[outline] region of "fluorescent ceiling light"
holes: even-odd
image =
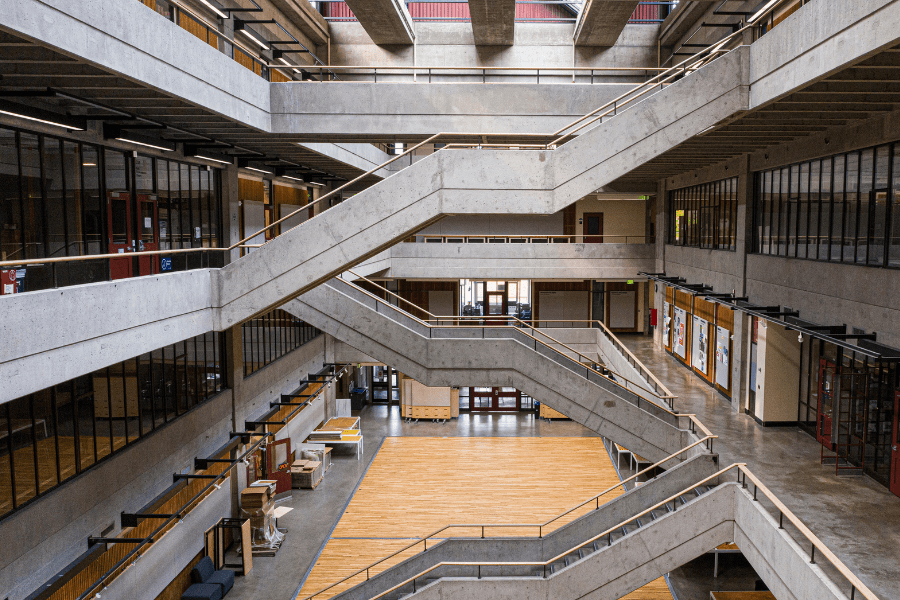
[[[201,159],[215,162],[223,164],[233,164],[233,162],[231,161],[227,161],[197,154],[193,157]]]
[[[279,60],[285,65],[290,67],[291,66],[290,63],[283,58],[279,56]],[[300,73],[299,69],[293,68],[293,72],[296,73]]]
[[[752,24],[765,13],[776,4],[780,0],[770,0],[764,7],[757,12],[754,16],[749,19],[748,24]]]
[[[83,163],[83,165],[81,166],[90,167],[97,166],[97,164],[95,163],[86,162],[88,163]]]
[[[18,113],[11,112],[3,110],[0,110],[0,114],[4,114],[10,116],[53,126],[73,130],[84,131],[84,128],[73,126],[33,117]]]
[[[248,166],[243,168],[262,173],[268,174],[272,174],[272,171],[269,171]]]
[[[244,29],[238,30],[248,38],[260,46],[264,50],[269,50],[268,46]]]
[[[213,5],[207,0],[200,0],[201,2],[222,18],[227,20],[229,17]]]
[[[151,148],[169,152],[173,151],[172,148],[169,148],[148,143],[136,141],[134,140],[122,137],[117,137],[116,140],[138,145]]]
[[[307,185],[322,187],[325,187],[325,184],[314,182],[309,181],[311,182],[307,182],[306,181]]]
[[[304,182],[305,181],[301,178],[299,178],[291,176],[284,175],[281,177],[288,179],[300,182]]]

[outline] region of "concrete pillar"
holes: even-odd
[[[237,418],[237,407],[241,398],[241,390],[244,378],[243,373],[243,350],[242,329],[240,324],[225,330],[226,348],[225,363],[226,381],[232,389],[232,404],[231,409],[232,431],[243,431],[243,422],[238,429]]]
[[[514,44],[515,12],[515,0],[468,0],[475,45],[509,46]]]
[[[408,45],[414,43],[415,36],[412,18],[402,0],[347,0],[347,4],[376,45]]]
[[[221,175],[223,227],[223,243],[226,248],[239,241],[241,237],[240,217],[241,213],[238,179],[238,167],[231,165],[222,170]],[[230,262],[240,257],[240,249],[235,249],[229,253],[225,260]]]
[[[639,0],[586,0],[578,16],[574,36],[576,46],[597,46],[610,47],[615,45],[625,26],[639,4]]]

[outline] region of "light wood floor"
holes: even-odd
[[[608,501],[623,493],[617,475],[600,438],[447,438],[400,437],[386,439],[301,590],[300,599],[449,524],[528,524],[545,522],[602,491],[614,487],[600,502]],[[625,597],[631,600],[672,600],[671,594],[661,578]],[[485,536],[537,536],[537,528],[486,528]],[[372,575],[423,549],[420,544],[371,570]],[[438,537],[481,536],[481,529],[463,528],[442,532]],[[547,526],[544,533],[559,527],[594,507],[593,503]],[[351,580],[317,598],[327,598],[364,580],[364,574],[357,580]]]

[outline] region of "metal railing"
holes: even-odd
[[[485,329],[495,330],[508,329],[516,335],[521,335],[533,341],[537,351],[537,345],[548,349],[585,370],[584,377],[591,381],[591,374],[627,392],[635,398],[630,399],[638,408],[642,408],[640,399],[644,399],[646,403],[660,409],[673,416],[688,416],[676,413],[674,409],[675,397],[660,383],[661,389],[665,390],[665,396],[605,366],[605,372],[594,368],[596,361],[530,324],[513,316],[497,315],[496,320],[516,323],[515,325],[485,324],[481,321],[490,321],[492,316],[437,316],[370,280],[348,269],[350,274],[380,289],[392,297],[429,317],[424,320],[391,304],[352,282],[339,278],[342,283],[378,302],[385,304],[428,330],[429,338],[434,338],[433,332],[437,330],[452,329],[482,330],[483,339]],[[649,400],[635,390],[644,391],[658,401]],[[558,349],[562,348],[575,355],[576,359]],[[525,333],[524,328],[533,333]]]
[[[711,439],[718,437],[716,435],[698,440],[614,485],[541,523],[514,524],[502,523],[448,524],[412,542],[406,546],[389,554],[345,577],[299,600],[310,600],[359,575],[366,574],[366,580],[370,579],[371,570],[391,559],[422,544],[422,553],[428,549],[428,541],[447,530],[458,529],[480,530],[482,539],[486,537],[485,532],[491,529],[515,528],[536,529],[538,533],[537,538],[541,540],[544,536],[544,530],[556,522],[593,503],[593,510],[598,510],[601,505],[598,500],[612,491],[621,490],[624,485],[636,480],[641,476],[650,474],[671,460],[676,459]]]
[[[401,81],[434,83],[438,79],[442,82],[489,84],[511,83],[502,79],[515,79],[512,83],[522,83],[525,79],[540,84],[542,76],[557,81],[561,78],[575,82],[594,84],[599,83],[610,85],[634,85],[634,81],[608,81],[619,78],[641,78],[648,79],[654,74],[666,71],[665,67],[568,67],[468,66],[372,65],[314,65],[295,68],[311,73],[319,73],[320,82],[335,81],[337,72],[343,74],[345,78],[338,81],[379,83],[379,75],[382,82],[394,83]],[[468,80],[457,81],[464,78]]]
[[[460,243],[467,244],[490,243],[533,243],[602,244],[650,244],[655,243],[655,237],[641,234],[636,235],[626,234],[576,235],[555,235],[505,234],[419,234],[415,236],[417,243],[420,239],[424,243]]]
[[[750,472],[745,463],[735,463],[682,490],[626,519],[583,542],[572,547],[544,561],[488,561],[482,562],[448,561],[438,563],[372,597],[371,600],[376,600],[404,586],[414,582],[419,578],[443,566],[468,566],[480,568],[485,566],[498,567],[509,566],[518,567],[527,566],[543,568],[542,580],[548,578],[547,567],[587,546],[606,538],[608,548],[612,545],[612,534],[620,532],[629,525],[657,510],[667,508],[670,502],[674,513],[678,511],[678,500],[687,494],[704,486],[719,485],[718,480],[730,471],[737,471],[737,484],[747,489],[747,478],[754,484],[753,501],[758,501],[758,492],[762,492],[773,504],[779,513],[778,529],[783,530],[785,516],[810,546],[810,564],[815,564],[816,549],[825,557],[850,586],[850,598],[855,599],[857,591],[867,600],[880,600],[877,596],[805,526],[801,520],[795,515]],[[770,514],[772,525],[776,522]],[[790,538],[795,544],[800,545],[795,539]]]

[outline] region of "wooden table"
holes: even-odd
[[[719,557],[720,554],[738,554],[742,552],[737,545],[733,543],[728,544],[722,544],[713,550],[714,556],[714,578],[718,577]]]
[[[332,440],[316,442],[327,446],[342,445],[356,445],[357,459],[358,461],[363,451],[363,435],[356,435],[354,436],[348,436],[344,437],[340,440]]]
[[[11,422],[11,429],[13,434],[17,433],[36,426],[43,426],[44,438],[48,437],[48,432],[45,419],[37,419],[33,422],[28,419],[13,419]],[[0,420],[0,439],[2,439],[9,436],[10,432],[9,422],[6,419]]]

